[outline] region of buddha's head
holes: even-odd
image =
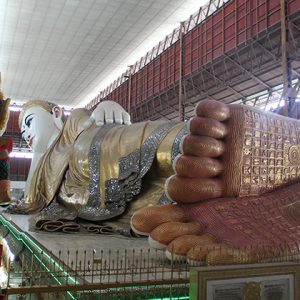
[[[22,110],[19,117],[19,126],[21,130],[22,136],[27,143],[33,150],[35,152],[44,153],[49,146],[49,142],[53,141],[53,136],[57,136],[62,129],[64,117],[62,109],[57,105],[53,103],[45,101],[39,100],[31,100],[23,105]]]

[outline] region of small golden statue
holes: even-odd
[[[9,154],[12,150],[13,143],[11,139],[7,139],[2,137],[6,129],[9,118],[9,106],[11,99],[8,98],[4,100],[4,97],[1,86],[1,72],[0,74],[0,205],[5,205],[11,203],[10,189],[9,170],[9,166],[8,162],[9,158]]]

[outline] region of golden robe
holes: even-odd
[[[130,125],[106,125],[99,127],[94,125],[84,131],[84,123],[91,115],[86,109],[75,109],[65,123],[60,134],[46,153],[41,159],[32,179],[32,183],[23,208],[26,212],[30,212],[44,209],[39,219],[43,219],[46,212],[47,218],[58,219],[61,213],[66,219],[69,211],[71,215],[90,221],[103,221],[121,215],[126,211],[131,213],[135,210],[147,205],[156,204],[160,202],[165,203],[167,199],[163,191],[163,186],[166,178],[173,174],[172,162],[179,153],[179,145],[183,135],[187,133],[187,129],[184,123],[179,123],[160,121],[138,123]],[[54,202],[68,209],[58,213],[57,208],[53,209],[45,208]]]

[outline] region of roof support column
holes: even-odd
[[[129,67],[128,84],[128,93],[127,106],[126,110],[127,109],[128,114],[130,114],[131,108],[131,97],[132,81],[132,77],[133,65],[129,65],[131,66],[127,66]]]
[[[184,22],[181,22],[180,27],[179,45],[180,49],[179,58],[179,86],[178,105],[178,111],[179,115],[178,116],[180,121],[184,121],[184,104],[183,106],[184,98],[184,89],[183,85],[184,67],[184,32],[185,28],[184,26]]]
[[[283,84],[283,95],[285,103],[284,108],[283,114],[288,117],[288,109],[289,105],[288,90],[291,86],[291,64],[288,55],[288,51],[287,47],[288,41],[288,36],[287,21],[286,23],[287,16],[286,11],[287,9],[286,4],[286,0],[280,0],[281,9],[280,14],[281,12],[281,40],[282,62]]]

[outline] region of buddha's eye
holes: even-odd
[[[30,128],[30,126],[32,122],[33,117],[32,117],[28,119],[25,123],[28,128]]]
[[[33,114],[31,114],[26,117],[24,122],[27,127],[30,128],[32,122],[33,116]]]

